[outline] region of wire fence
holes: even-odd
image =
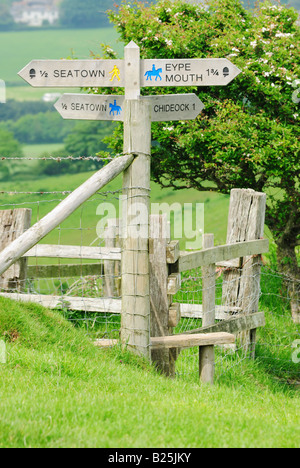
[[[265,326],[257,328],[255,360],[269,373],[279,378],[299,382],[300,378],[300,359],[297,359],[294,348],[300,337],[300,325],[293,322],[291,315],[291,297],[289,289],[289,283],[294,284],[294,279],[286,277],[274,269],[266,265],[262,265],[260,272],[248,270],[247,275],[256,281],[259,286],[259,294],[258,311],[265,312]],[[202,273],[200,268],[185,275],[182,281],[182,288],[174,299],[184,305],[183,310],[187,311],[186,317],[181,318],[180,322],[176,329],[176,333],[181,333],[201,328],[202,324],[201,318],[193,317],[202,303],[203,292],[202,285]],[[220,380],[229,373],[235,370],[241,370],[244,361],[249,359],[249,344],[237,336],[236,345],[215,346],[215,369],[216,381]],[[236,302],[230,302],[227,294],[231,287],[236,287],[236,280],[232,279],[228,286],[228,278],[224,278],[224,268],[217,268],[215,273],[216,289],[216,317],[219,323],[246,311],[244,310],[239,311]],[[176,368],[177,374],[183,378],[196,380],[198,376],[198,352],[194,348],[181,351]],[[243,297],[250,309],[257,300],[251,296],[247,297],[247,292]],[[242,269],[236,268],[236,273],[243,273]]]
[[[78,209],[64,222],[43,239],[42,244],[51,245],[58,249],[65,246],[77,246],[75,258],[55,257],[55,249],[53,258],[30,256],[27,260],[27,273],[25,279],[21,279],[16,283],[11,281],[9,285],[0,282],[0,292],[9,297],[13,294],[18,294],[17,298],[21,300],[34,300],[34,302],[60,309],[68,319],[96,337],[118,336],[120,327],[120,314],[114,314],[105,311],[106,303],[97,304],[97,298],[114,299],[120,298],[120,286],[113,292],[115,296],[110,296],[107,284],[112,281],[120,284],[120,278],[115,277],[115,270],[109,275],[109,267],[112,262],[86,258],[82,253],[83,247],[107,247],[107,239],[105,239],[105,225],[107,217],[119,217],[119,201],[121,193],[120,182],[112,183],[112,189],[98,192]],[[59,187],[61,178],[52,177],[45,181],[33,180],[11,179],[1,182],[0,189],[0,210],[14,210],[27,208],[31,210],[31,225],[35,224],[67,197],[83,181],[89,176],[79,175],[76,179],[76,186],[70,187],[68,176],[63,176],[64,187]],[[9,158],[1,157],[0,164],[12,165],[15,161],[19,164],[32,164],[33,171],[38,162],[49,161],[54,161],[58,164],[63,160],[72,161],[72,165],[85,161],[99,161],[99,157],[37,158]],[[24,231],[17,231],[10,226],[10,235],[16,238]],[[8,227],[0,226],[1,237],[4,239]],[[93,312],[97,307],[101,309],[101,313]],[[105,263],[107,268],[104,274],[104,267]],[[77,299],[70,304],[73,298]],[[107,162],[107,157],[102,162]]]
[[[119,260],[88,259],[81,257],[80,253],[84,247],[105,247],[112,252],[121,245],[117,237],[108,236],[105,227],[107,219],[117,219],[120,214],[120,203],[121,190],[119,182],[115,182],[105,191],[98,192],[44,239],[42,244],[50,244],[58,250],[62,245],[78,246],[79,258],[54,258],[29,256],[27,267],[27,276],[16,284],[12,282],[9,287],[0,284],[0,293],[5,296],[29,300],[61,310],[65,317],[78,327],[82,328],[94,339],[109,338],[114,339],[119,337],[121,322],[121,269]],[[259,292],[258,310],[265,313],[266,325],[257,330],[256,345],[256,362],[260,363],[269,372],[281,378],[300,380],[300,365],[293,353],[293,346],[300,338],[300,327],[291,320],[290,304],[291,300],[289,284],[295,281],[279,273],[274,266],[263,265],[257,270],[248,269],[247,274],[256,281]],[[76,187],[62,188],[54,176],[52,188],[42,186],[44,181],[2,181],[0,187],[0,211],[27,208],[32,210],[31,225],[37,222],[70,194]],[[202,327],[201,308],[203,296],[202,273],[201,268],[182,274],[182,287],[173,300],[180,303],[182,318],[173,333],[183,333]],[[216,320],[222,321],[242,312],[240,305],[231,299],[231,289],[236,287],[236,278],[228,277],[228,269],[218,266],[214,274],[216,287]],[[245,347],[237,341],[237,345],[217,346],[215,363],[216,379],[221,381],[224,376],[241,369],[245,360],[249,357],[245,351]],[[176,364],[176,373],[179,378],[198,380],[198,349],[182,350]],[[7,164],[17,161],[20,163],[21,158],[3,158],[0,162]],[[49,160],[54,158],[22,158],[22,162]],[[92,158],[70,158],[73,164]],[[244,296],[250,309],[253,305],[251,297]],[[7,232],[0,225],[1,237]],[[242,268],[235,267],[235,273],[241,272]],[[54,160],[59,164],[59,157]],[[15,232],[16,237],[22,232]]]

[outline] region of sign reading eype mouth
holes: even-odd
[[[105,120],[124,121],[124,106],[125,96],[121,95],[95,95],[73,94],[64,94],[56,103],[54,106],[64,119],[89,120]],[[204,105],[198,97],[194,94],[179,94],[175,95],[149,96],[140,97],[149,101],[151,105],[151,121],[158,121],[193,120],[203,110]]]

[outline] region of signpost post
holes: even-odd
[[[195,94],[141,96],[141,87],[190,86],[225,86],[239,74],[240,70],[227,59],[218,58],[196,59],[140,59],[140,49],[134,42],[130,42],[125,48],[124,60],[33,60],[18,73],[32,87],[93,87],[121,87],[125,88],[125,95],[99,95],[65,94],[56,102],[55,107],[64,119],[124,121],[124,153],[136,156],[130,167],[124,172],[123,187],[126,208],[123,214],[127,235],[123,231],[124,244],[122,254],[122,316],[121,341],[150,359],[150,292],[149,269],[149,225],[151,121],[170,121],[195,119],[205,106]]]

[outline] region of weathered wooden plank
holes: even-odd
[[[243,331],[254,329],[265,326],[265,317],[264,312],[260,312],[249,315],[245,315],[233,316],[216,324],[213,325],[195,329],[181,333],[184,334],[193,334],[206,333],[225,332],[233,334],[239,333]]]
[[[31,209],[16,209],[14,210],[6,210],[0,211],[0,252],[8,246],[26,231],[30,228],[31,220]],[[14,264],[0,276],[0,289],[9,290],[22,290],[22,284],[26,278],[27,260],[25,259],[21,259]]]
[[[99,190],[115,178],[129,166],[134,161],[134,154],[128,154],[116,158],[107,165],[97,172],[65,199],[48,214],[9,245],[0,253],[0,276],[13,264],[41,240],[50,232],[58,226],[86,201]]]
[[[48,308],[54,309],[61,308],[63,306],[70,310],[92,312],[106,313],[121,314],[121,299],[101,298],[89,298],[65,296],[37,295],[29,294],[7,293],[0,293],[0,296],[10,299],[23,302],[36,303]]]
[[[151,349],[153,350],[170,349],[175,347],[180,348],[202,347],[203,346],[213,345],[231,344],[235,342],[235,338],[234,335],[227,333],[223,333],[214,333],[194,335],[174,335],[162,337],[151,337],[150,342]],[[107,348],[117,345],[119,342],[118,340],[108,339],[100,339],[93,342],[95,346]]]
[[[235,342],[235,338],[232,334],[220,332],[220,333],[197,334],[183,335],[174,335],[163,337],[151,337],[150,345],[152,349],[170,348],[188,348],[198,346],[211,346],[223,344],[231,344]]]
[[[268,252],[269,248],[269,241],[266,239],[261,239],[244,242],[239,242],[232,244],[228,244],[207,249],[195,252],[181,252],[178,262],[179,262],[179,271],[181,272],[208,265],[212,263],[216,263],[226,261],[240,257],[251,256],[262,254]]]
[[[203,319],[203,309],[202,304],[190,304],[180,303],[180,310],[182,318],[188,318]],[[216,305],[215,308],[215,316],[216,320],[225,320],[229,318],[232,313],[241,313],[242,311],[241,307],[224,306]]]
[[[60,245],[37,244],[37,245],[24,254],[24,257],[51,258],[68,258],[73,259],[96,260],[121,260],[121,248],[115,248],[82,246]]]
[[[75,277],[96,276],[103,275],[104,271],[103,264],[99,263],[95,264],[71,264],[65,265],[61,264],[57,265],[39,265],[31,266],[27,267],[27,278],[66,278]]]

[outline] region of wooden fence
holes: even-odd
[[[195,346],[199,346],[199,374],[203,382],[214,382],[214,345],[235,343],[236,339],[242,340],[245,349],[249,349],[253,357],[255,350],[255,330],[265,324],[264,313],[258,312],[259,282],[259,271],[255,272],[255,282],[249,274],[249,263],[254,261],[256,270],[259,269],[261,254],[268,251],[268,241],[264,239],[251,239],[219,246],[214,246],[213,234],[204,235],[202,250],[193,252],[183,252],[179,250],[179,241],[170,241],[168,221],[165,215],[150,215],[149,265],[141,253],[141,258],[137,263],[121,267],[123,248],[115,246],[120,234],[117,220],[111,220],[108,228],[105,247],[36,244],[20,257],[20,251],[16,256],[19,262],[9,267],[1,277],[2,285],[2,296],[27,302],[36,302],[50,308],[59,308],[63,300],[69,310],[95,313],[130,314],[134,317],[137,307],[124,304],[123,293],[129,268],[142,277],[149,271],[149,303],[150,317],[148,331],[150,357],[160,371],[169,376],[175,375],[175,363],[181,349]],[[26,279],[43,278],[81,277],[90,275],[97,276],[104,275],[108,297],[82,297],[28,294],[22,291],[22,284]],[[30,210],[0,211],[0,220],[5,221],[7,236],[2,238],[0,258],[7,257],[6,250],[11,248],[23,236],[28,236],[34,229],[28,227]],[[174,302],[174,297],[181,288],[181,274],[197,268],[202,268],[202,304],[189,304]],[[81,264],[27,266],[27,258],[37,258],[74,259],[81,260]],[[215,293],[216,267],[224,267],[225,278],[223,285],[224,302],[222,306],[215,306]],[[174,335],[174,329],[182,318],[193,318],[202,319],[202,327]],[[239,295],[235,299],[231,288],[231,302],[227,300],[228,275],[238,274],[238,286],[234,286]],[[245,308],[244,304],[249,304],[249,299],[240,299],[240,285],[249,281],[251,277],[251,285],[244,289],[251,298],[251,307]],[[115,282],[112,278],[116,270],[122,279],[122,298],[117,297]],[[234,191],[233,197],[265,197],[252,191]],[[140,325],[135,323],[130,329],[131,337],[134,342],[136,332],[140,340]],[[94,344],[104,346],[115,344],[113,340],[99,340]],[[250,229],[247,229],[248,238],[262,235],[260,231],[249,236]],[[138,290],[136,296],[137,302],[142,291]],[[92,260],[96,260],[101,263],[83,263]],[[23,267],[14,268],[22,260]],[[253,210],[254,203],[249,203],[249,209]],[[121,320],[121,332],[125,321]],[[262,210],[258,203],[256,210]],[[130,343],[130,347],[134,350],[134,344]],[[143,333],[146,327],[143,321]],[[230,208],[229,217],[233,214]],[[229,222],[228,230],[232,229]]]
[[[255,346],[255,329],[264,325],[264,317],[258,310],[260,255],[268,251],[268,241],[263,239],[265,196],[248,190],[232,192],[227,245],[214,246],[213,235],[205,235],[202,251],[180,252],[178,242],[170,241],[166,217],[161,215],[149,216],[150,180],[150,158],[151,124],[149,103],[137,99],[125,102],[127,119],[124,123],[124,155],[116,158],[85,182],[42,219],[30,228],[30,210],[3,211],[0,215],[0,224],[4,233],[0,242],[0,277],[2,296],[29,302],[38,302],[47,307],[57,308],[62,301],[72,310],[91,312],[121,314],[121,344],[153,361],[165,375],[174,376],[175,365],[180,349],[195,346],[199,346],[199,372],[202,382],[213,382],[214,368],[214,345],[233,344],[237,337],[254,356]],[[108,235],[106,247],[98,247],[38,244],[42,239],[65,220],[82,204],[121,173],[123,173],[123,192],[126,203],[121,232],[122,246],[118,246]],[[29,294],[21,290],[26,277],[39,277],[43,278],[93,274],[98,275],[107,274],[106,289],[110,297],[79,297]],[[182,272],[202,267],[203,294],[202,303],[192,305],[174,302],[174,297],[180,288]],[[222,307],[215,306],[215,267],[224,265],[225,274],[234,278],[224,282],[224,297],[231,297]],[[42,266],[28,266],[26,260],[31,257],[80,259],[82,263],[78,265]],[[174,335],[174,330],[181,317],[202,318],[202,327],[188,332]],[[122,279],[121,298],[116,297],[116,285],[111,283],[108,273],[117,269]],[[247,275],[250,264],[257,272],[256,277]],[[111,345],[113,341],[102,341],[95,343],[100,346]],[[102,261],[102,265],[85,263],[92,260]],[[140,217],[134,216],[138,209]]]

